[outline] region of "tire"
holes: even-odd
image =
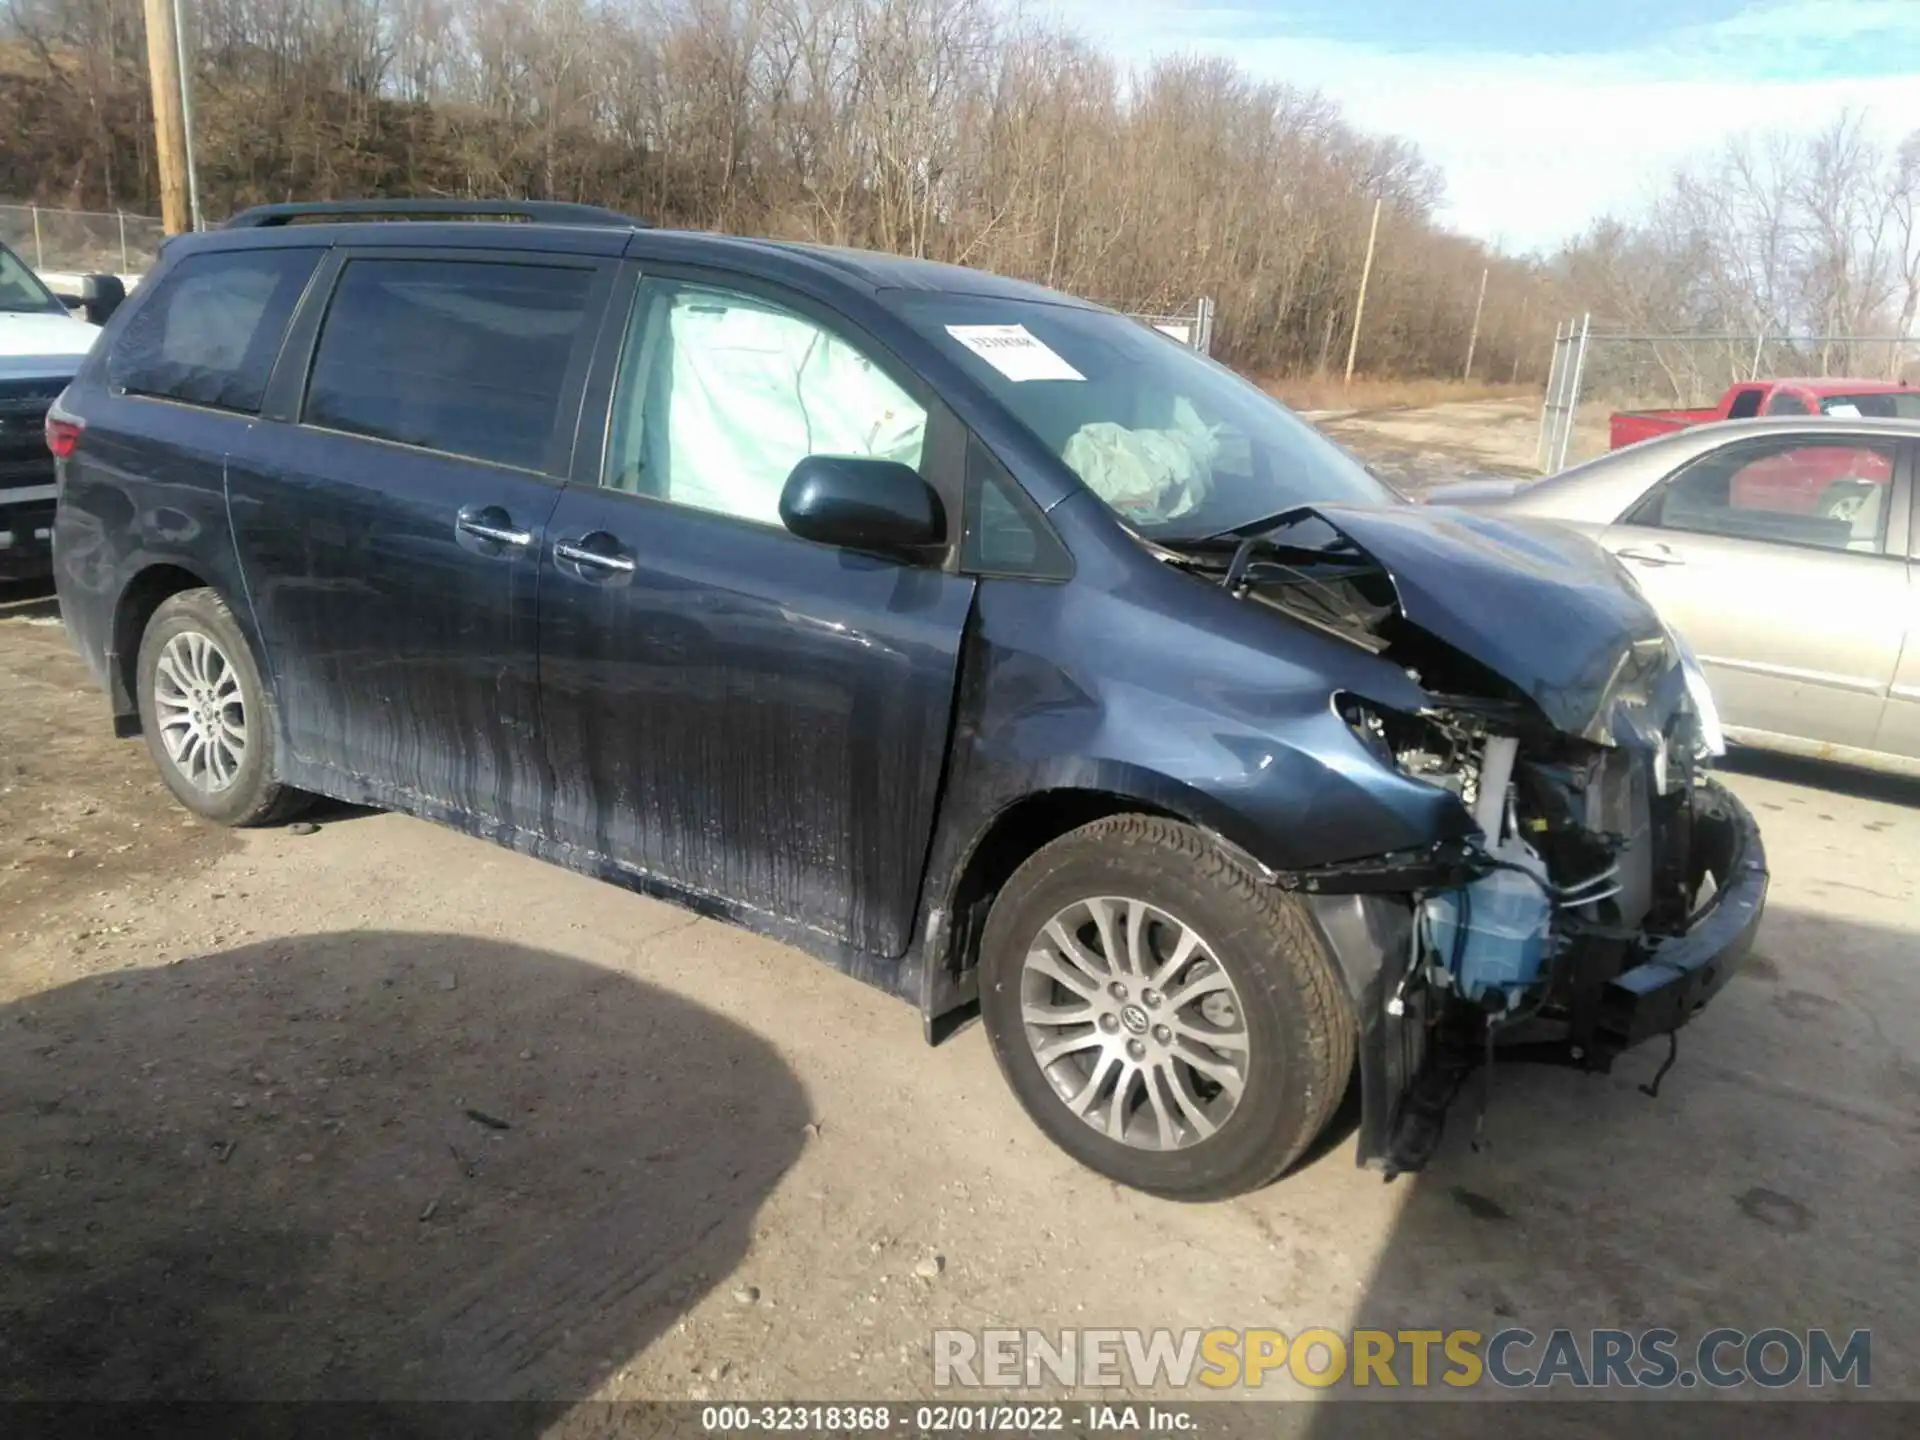
[[[1871,482],[1850,478],[1831,482],[1823,491],[1816,505],[1816,513],[1823,518],[1837,519],[1853,523],[1873,496],[1876,487]]]
[[[1077,1161],[1122,1184],[1179,1201],[1216,1200],[1261,1187],[1291,1166],[1326,1126],[1342,1097],[1354,1064],[1357,1024],[1333,958],[1300,899],[1264,883],[1196,828],[1159,817],[1123,815],[1088,824],[1038,850],[1007,882],[988,917],[980,957],[982,1017],[1001,1071],[1033,1121]],[[1085,966],[1064,957],[1059,932],[1078,943],[1081,960],[1101,958],[1094,943],[1110,932],[1125,963],[1088,997]],[[1114,1095],[1126,1097],[1115,1138]],[[1220,1047],[1192,1043],[1198,1032],[1218,1038]],[[1106,909],[1110,930],[1104,930],[1090,900]],[[1124,1003],[1106,987],[1117,980],[1129,997]],[[1087,1099],[1096,1066],[1107,1072]],[[1081,1021],[1083,1006],[1103,1019]],[[1179,960],[1190,934],[1190,959]]]
[[[210,587],[176,593],[157,607],[143,634],[136,662],[136,690],[143,734],[163,782],[186,808],[210,822],[233,827],[272,825],[291,818],[307,807],[313,797],[276,781],[277,716],[248,645],[224,600]]]

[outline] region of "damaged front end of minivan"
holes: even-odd
[[[1449,1105],[1478,1070],[1483,1117],[1486,1077],[1496,1055],[1605,1071],[1620,1052],[1663,1036],[1674,1054],[1676,1032],[1726,982],[1750,946],[1763,906],[1768,879],[1760,836],[1746,809],[1705,774],[1722,744],[1710,694],[1691,654],[1659,621],[1613,556],[1573,533],[1412,507],[1383,511],[1327,506],[1299,510],[1239,533],[1166,551],[1161,558],[1370,652],[1412,678],[1427,702],[1412,710],[1347,690],[1331,698],[1361,750],[1380,766],[1451,794],[1473,822],[1427,845],[1272,876],[1307,900],[1349,980],[1359,1021],[1363,1098],[1359,1158],[1392,1174],[1419,1169],[1434,1152]]]

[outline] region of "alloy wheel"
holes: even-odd
[[[1135,1148],[1166,1151],[1197,1144],[1218,1132],[1240,1103],[1249,1071],[1251,1043],[1239,994],[1209,944],[1197,931],[1168,913],[1135,898],[1091,897],[1060,910],[1036,935],[1023,962],[1020,986],[1021,1017],[1032,1054],[1058,1097],[1083,1121],[1108,1137]]]
[[[156,664],[153,687],[156,714],[164,751],[180,775],[196,788],[211,794],[225,790],[234,782],[245,761],[248,749],[248,719],[238,671],[216,641],[200,631],[186,630],[169,638]]]

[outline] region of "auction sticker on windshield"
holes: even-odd
[[[949,325],[944,328],[955,340],[984,359],[1011,381],[1050,380],[1082,381],[1085,377],[1063,358],[1018,323]]]

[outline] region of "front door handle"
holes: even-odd
[[[1684,557],[1664,544],[1656,543],[1651,545],[1623,547],[1615,552],[1620,558],[1641,564],[1656,567],[1678,566],[1686,564]]]
[[[630,575],[637,569],[634,558],[610,549],[590,548],[588,542],[598,540],[605,544],[611,544],[611,538],[602,532],[574,540],[559,540],[553,544],[553,554],[557,559],[600,570]]]
[[[531,531],[516,528],[507,512],[497,505],[464,507],[459,513],[456,522],[458,530],[470,536],[502,545],[525,549],[532,544],[534,537]]]

